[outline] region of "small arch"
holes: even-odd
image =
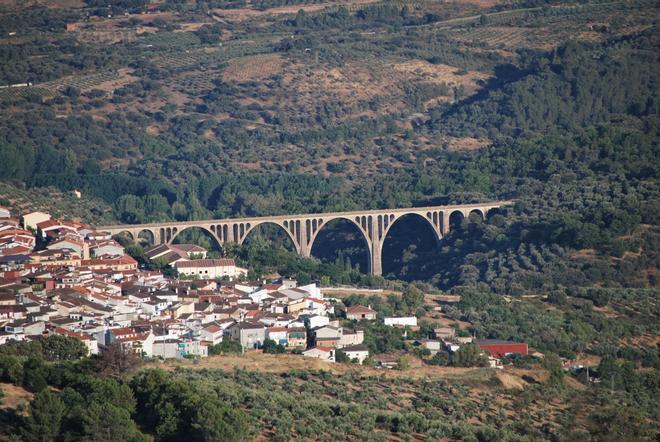
[[[155,245],[155,235],[153,231],[149,229],[143,229],[138,233],[137,242],[139,245],[144,246],[151,246]]]
[[[123,246],[129,245],[135,242],[134,234],[127,230],[124,230],[119,232],[112,236],[115,240]]]
[[[474,209],[469,212],[468,220],[471,222],[476,222],[481,223],[485,221],[485,217],[484,212],[480,209]]]
[[[259,237],[276,245],[281,245],[290,250],[295,252],[298,248],[294,239],[290,232],[282,225],[275,222],[266,221],[251,226],[251,228],[247,231],[243,240],[243,243],[249,243],[256,240]]]
[[[209,228],[201,226],[189,226],[183,228],[179,231],[177,228],[173,228],[172,236],[169,242],[173,244],[190,243],[200,245],[210,251],[222,252],[222,247],[217,238]],[[204,241],[205,238],[208,241]]]
[[[465,218],[464,214],[460,210],[456,210],[452,212],[451,213],[449,217],[449,225],[450,229],[458,228],[461,227]]]

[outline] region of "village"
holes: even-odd
[[[163,272],[143,269],[110,234],[81,223],[54,219],[48,213],[34,212],[13,218],[9,209],[0,206],[0,345],[13,341],[37,340],[52,335],[68,336],[83,341],[90,355],[96,355],[113,344],[147,359],[205,358],[231,348],[241,351],[288,352],[329,362],[369,363],[377,367],[396,368],[399,360],[393,357],[372,355],[365,341],[364,323],[379,321],[385,326],[401,329],[404,334],[419,327],[416,315],[381,317],[368,305],[345,305],[340,298],[326,297],[317,283],[298,285],[296,280],[281,277],[272,281],[247,281],[248,269],[239,266],[230,258],[211,259],[204,248],[194,244],[162,244],[147,248],[145,258],[158,261],[176,271],[177,278],[165,276]],[[432,355],[446,352],[448,359],[465,344],[475,343],[491,367],[502,368],[501,359],[509,354],[527,355],[531,352],[526,343],[476,339],[470,336],[458,336],[453,327],[438,327],[425,339],[415,339],[410,344]]]

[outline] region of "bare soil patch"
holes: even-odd
[[[0,401],[0,408],[4,409],[11,408],[17,408],[20,404],[28,405],[34,395],[23,388],[9,383],[0,383],[0,390],[1,388],[5,396]]]
[[[486,373],[491,373],[491,369],[478,368],[444,367],[422,365],[418,359],[411,360],[411,368],[403,370],[380,369],[350,364],[341,364],[328,362],[299,355],[284,354],[280,355],[266,354],[259,351],[249,351],[242,355],[230,355],[212,356],[201,360],[196,364],[188,360],[170,360],[153,364],[163,369],[172,370],[178,367],[194,369],[219,369],[231,371],[235,369],[241,369],[260,372],[275,373],[287,372],[293,370],[325,370],[337,374],[357,371],[366,376],[383,376],[391,378],[461,377],[468,375],[481,377]]]
[[[279,54],[264,54],[238,58],[231,61],[228,67],[224,70],[223,75],[224,80],[229,81],[243,81],[260,80],[269,78],[281,72],[284,65],[285,61]]]
[[[353,294],[359,294],[369,296],[377,296],[385,298],[389,295],[393,294],[397,295],[401,295],[401,292],[393,290],[383,289],[365,289],[346,287],[328,287],[326,288],[321,288],[321,293],[325,296],[336,297],[338,298],[347,297]]]
[[[488,146],[492,143],[491,140],[485,139],[479,139],[470,137],[460,138],[452,138],[454,137],[448,139],[447,144],[447,149],[451,151],[469,151],[482,149]]]
[[[501,371],[496,374],[497,378],[501,383],[504,388],[521,390],[524,389],[528,382],[523,381],[522,378],[518,377],[511,373]]]
[[[418,81],[424,81],[437,84],[444,83],[451,87],[462,85],[465,89],[467,95],[473,94],[478,88],[477,81],[487,79],[489,75],[476,71],[462,71],[458,68],[443,64],[433,64],[423,60],[411,60],[396,64],[393,67],[395,71],[404,73],[412,77]]]
[[[331,2],[316,4],[283,6],[260,10],[247,8],[233,9],[217,9],[213,10],[213,17],[220,21],[243,21],[251,18],[275,15],[295,14],[300,10],[307,12],[316,12],[321,10],[343,6],[348,7],[372,3],[375,3],[380,0],[353,0],[345,2]]]
[[[486,74],[474,71],[461,72],[459,68],[445,65],[435,65],[422,60],[401,61],[401,60],[374,59],[350,61],[340,67],[329,68],[321,65],[315,65],[314,54],[310,53],[307,64],[298,63],[287,66],[283,71],[281,84],[283,88],[294,91],[295,107],[302,113],[316,112],[319,102],[335,104],[345,109],[350,108],[356,110],[349,115],[355,117],[365,110],[364,103],[378,97],[381,101],[379,109],[380,114],[402,112],[410,106],[404,101],[409,88],[422,83],[447,86],[447,92],[428,98],[427,105],[434,105],[440,102],[453,100],[452,88],[462,86],[466,96],[473,94],[479,87],[478,81],[487,78]]]
[[[71,8],[80,8],[85,6],[83,0],[35,0],[31,1],[21,0],[2,0],[0,3],[0,12],[11,11],[16,11],[25,9],[27,7],[38,5],[47,7],[52,9]]]

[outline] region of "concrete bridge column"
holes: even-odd
[[[441,229],[442,237],[443,237],[449,233],[450,229],[450,217],[451,213],[447,210],[444,210],[440,213],[442,213],[442,218]]]
[[[233,243],[237,242],[234,233],[234,224],[228,224],[227,227],[227,234],[225,239],[225,243]]]
[[[310,245],[311,232],[308,231],[307,224],[307,220],[300,220],[299,241],[294,241],[297,253],[304,257],[311,257],[311,249]]]
[[[160,230],[156,228],[157,229],[150,229],[151,232],[153,237],[153,245],[157,245],[161,244]]]
[[[372,241],[369,247],[370,257],[370,273],[375,276],[382,276],[382,245],[381,241]]]

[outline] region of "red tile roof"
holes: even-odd
[[[377,312],[365,306],[360,305],[356,305],[356,306],[347,307],[346,312],[350,314],[357,313],[375,313]]]

